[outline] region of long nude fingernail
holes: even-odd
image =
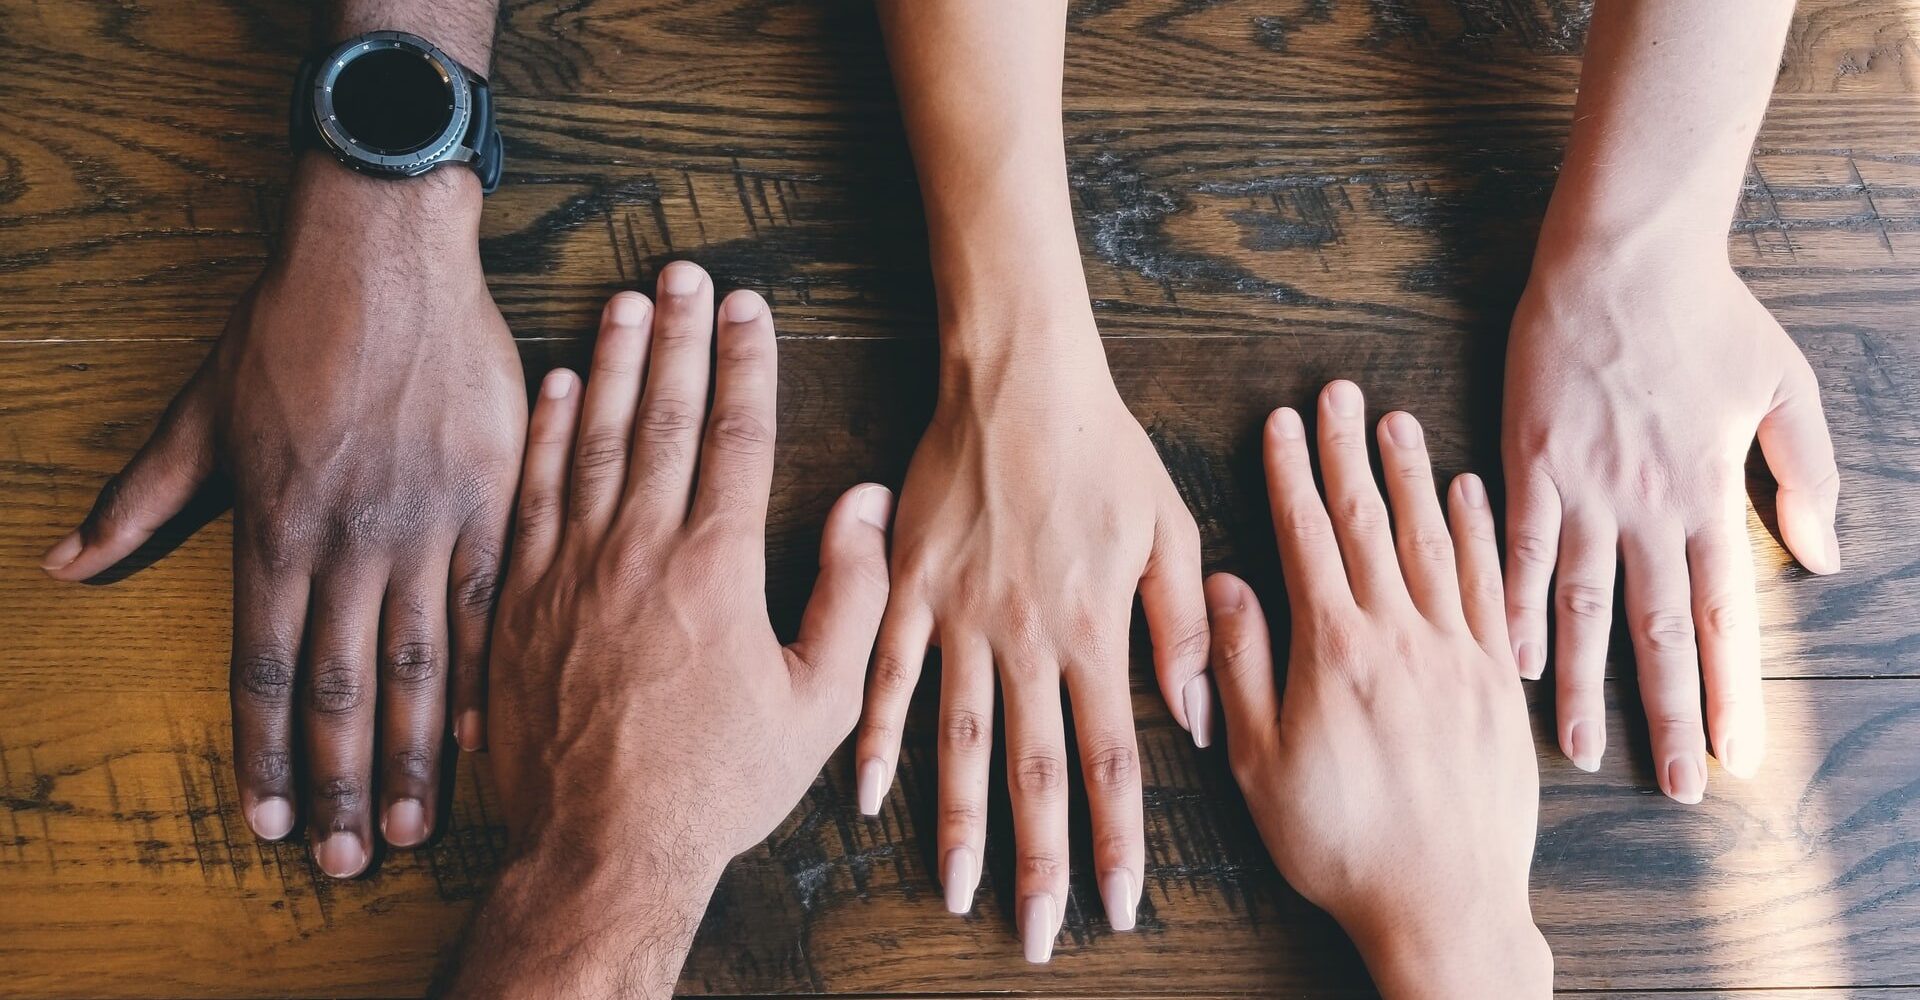
[[[1025,959],[1031,963],[1040,964],[1050,960],[1057,931],[1055,927],[1054,903],[1051,896],[1044,894],[1037,894],[1026,897],[1021,906],[1020,923]]]
[[[358,875],[366,866],[368,859],[366,850],[359,837],[353,833],[342,831],[333,834],[315,846],[314,851],[315,860],[323,872],[333,878],[346,879]]]
[[[1124,868],[1111,870],[1100,877],[1100,892],[1110,925],[1114,931],[1128,931],[1134,928],[1136,920],[1136,901],[1133,875]]]
[[[1212,699],[1206,676],[1202,674],[1191,679],[1183,688],[1182,699],[1190,733],[1196,747],[1204,749],[1211,745],[1211,733]]]
[[[71,564],[78,556],[84,548],[84,540],[80,531],[75,529],[52,546],[44,554],[40,563],[42,570],[50,572],[57,571]]]
[[[887,776],[885,763],[877,758],[870,758],[860,763],[857,781],[858,808],[863,815],[873,817],[879,814],[886,789]]]
[[[248,815],[249,824],[258,837],[271,841],[277,841],[288,835],[293,825],[293,813],[289,800],[279,797],[262,798],[253,805]]]
[[[966,914],[971,911],[979,877],[979,867],[970,848],[962,846],[949,849],[943,868],[943,885],[947,910],[953,914]]]

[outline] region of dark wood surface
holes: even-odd
[[[34,564],[138,444],[274,244],[286,168],[283,97],[308,30],[306,6],[292,3],[0,3],[0,632],[0,995],[406,995],[418,993],[505,849],[481,761],[460,761],[447,827],[427,850],[386,855],[370,877],[340,885],[313,873],[303,847],[255,843],[235,812],[225,691],[229,604],[226,518],[144,552],[140,569],[107,586],[60,587]],[[1361,380],[1376,411],[1402,406],[1422,416],[1444,470],[1496,473],[1499,356],[1572,108],[1585,5],[1561,0],[1078,0],[1069,45],[1067,135],[1082,244],[1115,375],[1200,519],[1210,567],[1238,569],[1278,597],[1255,446],[1260,416],[1340,374]],[[1628,997],[1797,1000],[1920,997],[1920,105],[1920,6],[1906,0],[1803,0],[1730,240],[1735,263],[1806,350],[1821,379],[1843,472],[1842,576],[1813,580],[1772,542],[1764,473],[1754,517],[1773,750],[1755,781],[1714,774],[1706,803],[1681,808],[1656,793],[1623,641],[1608,692],[1617,747],[1597,775],[1578,773],[1552,749],[1550,686],[1533,685],[1544,794],[1534,896],[1565,990]],[[769,546],[775,620],[790,627],[807,586],[820,516],[839,489],[863,477],[897,482],[932,400],[932,298],[915,190],[870,7],[862,0],[594,0],[505,5],[494,74],[512,153],[505,187],[488,205],[482,253],[532,374],[581,359],[601,298],[683,255],[770,297],[782,328],[781,462]],[[1135,660],[1151,847],[1140,930],[1111,934],[1087,873],[1075,871],[1066,931],[1051,967],[1026,967],[1011,931],[1009,830],[1000,810],[976,915],[946,915],[933,873],[931,729],[916,725],[882,820],[859,819],[843,754],[774,838],[736,863],[717,895],[681,985],[689,993],[1370,997],[1363,971],[1336,929],[1283,885],[1260,849],[1219,752],[1195,752],[1166,716],[1139,648]]]

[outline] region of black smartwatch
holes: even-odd
[[[290,122],[293,149],[324,149],[349,168],[371,175],[390,178],[416,177],[447,163],[465,163],[477,173],[485,193],[493,193],[501,178],[504,154],[486,80],[417,35],[385,29],[346,40],[323,57],[303,60],[296,78]]]

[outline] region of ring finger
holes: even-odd
[[[321,578],[314,586],[303,706],[309,776],[309,832],[316,861],[323,872],[335,878],[351,878],[365,869],[371,857],[371,785],[374,730],[377,640],[385,579],[365,576]]]

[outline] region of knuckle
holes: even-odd
[[[525,491],[520,499],[518,516],[522,526],[537,526],[544,527],[552,524],[561,515],[561,503],[560,494],[556,491],[548,489],[539,489]]]
[[[899,742],[900,730],[888,722],[868,720],[859,723],[859,741],[862,747],[893,747]]]
[[[1729,635],[1741,630],[1746,620],[1737,603],[1727,597],[1716,595],[1705,602],[1703,618],[1706,629],[1717,635]]]
[[[464,614],[483,619],[491,616],[497,597],[500,580],[498,557],[489,549],[469,557],[469,567],[457,580],[454,590],[454,602],[457,609]]]
[[[1098,748],[1086,759],[1088,779],[1095,788],[1107,791],[1117,791],[1127,789],[1137,781],[1139,771],[1137,754],[1132,747],[1121,744],[1114,744]]]
[[[710,428],[711,440],[714,446],[722,450],[757,454],[768,448],[772,441],[772,434],[766,423],[756,416],[740,409],[729,409],[715,415]]]
[[[1211,634],[1208,621],[1203,617],[1189,619],[1179,625],[1175,631],[1176,638],[1167,644],[1167,652],[1172,662],[1181,662],[1203,659],[1211,646]]]
[[[951,831],[971,832],[983,825],[983,809],[979,802],[968,799],[943,803],[940,808],[939,820],[942,826]]]
[[[989,743],[990,727],[983,715],[972,710],[957,709],[946,712],[942,724],[942,750],[949,753],[971,756],[977,756],[987,751]]]
[[[1545,535],[1536,532],[1518,531],[1512,533],[1509,538],[1509,553],[1517,562],[1534,567],[1550,566],[1555,560],[1557,553],[1557,543]]]
[[[417,782],[424,782],[432,778],[435,770],[436,756],[431,750],[422,746],[411,746],[398,749],[389,754],[389,772],[394,776]]]
[[[1281,528],[1287,536],[1298,542],[1306,543],[1317,542],[1326,538],[1329,533],[1329,525],[1324,517],[1318,516],[1319,512],[1303,504],[1288,507],[1281,516]]]
[[[1036,752],[1023,755],[1016,763],[1014,769],[1014,785],[1018,792],[1025,796],[1038,799],[1048,799],[1056,797],[1064,791],[1065,781],[1065,764],[1058,756],[1048,752]]]
[[[241,686],[254,701],[267,703],[284,702],[288,698],[295,674],[295,668],[291,658],[272,653],[255,653],[245,657],[240,664],[239,679]]]
[[[699,412],[684,400],[671,397],[652,400],[644,409],[639,424],[642,434],[648,439],[679,439],[689,434],[699,425]]]
[[[879,654],[875,657],[873,669],[873,684],[878,690],[895,694],[911,691],[917,683],[920,665],[900,655],[891,652]]]
[[[597,431],[582,438],[577,448],[574,463],[576,470],[587,476],[613,472],[624,463],[628,449],[627,439],[622,435],[607,431]]]
[[[1499,574],[1492,572],[1477,572],[1468,574],[1463,581],[1463,591],[1469,599],[1478,602],[1497,605],[1504,602],[1504,589],[1503,582]]]
[[[291,757],[285,750],[256,750],[246,755],[243,760],[244,771],[247,779],[259,785],[274,785],[285,781],[291,772]]]
[[[1422,525],[1410,529],[1405,536],[1404,543],[1411,554],[1421,562],[1448,563],[1453,562],[1454,552],[1451,538],[1447,533],[1432,526]]]
[[[1695,637],[1693,621],[1690,615],[1674,609],[1659,609],[1643,615],[1640,623],[1645,642],[1650,651],[1662,654],[1673,654],[1693,651]]]
[[[1556,597],[1558,610],[1563,617],[1588,622],[1598,622],[1608,618],[1612,595],[1609,589],[1590,584],[1569,581],[1559,586]]]
[[[1378,499],[1362,494],[1341,499],[1336,506],[1339,520],[1351,534],[1363,535],[1376,534],[1385,528],[1386,520],[1385,509]]]
[[[1022,852],[1018,863],[1019,869],[1018,876],[1026,881],[1046,883],[1053,881],[1066,875],[1066,865],[1059,855],[1044,851]]]
[[[314,785],[313,793],[317,801],[331,807],[337,813],[347,813],[359,811],[365,806],[367,800],[365,783],[357,778],[334,777],[320,780]]]
[[[335,661],[330,663],[323,663],[316,668],[309,683],[309,704],[313,711],[321,715],[330,716],[344,715],[355,711],[364,704],[369,693],[367,684],[359,671],[347,664]]]
[[[437,679],[440,673],[441,659],[436,644],[428,641],[412,640],[398,643],[389,650],[384,663],[386,676],[398,684],[409,687],[422,686]]]

